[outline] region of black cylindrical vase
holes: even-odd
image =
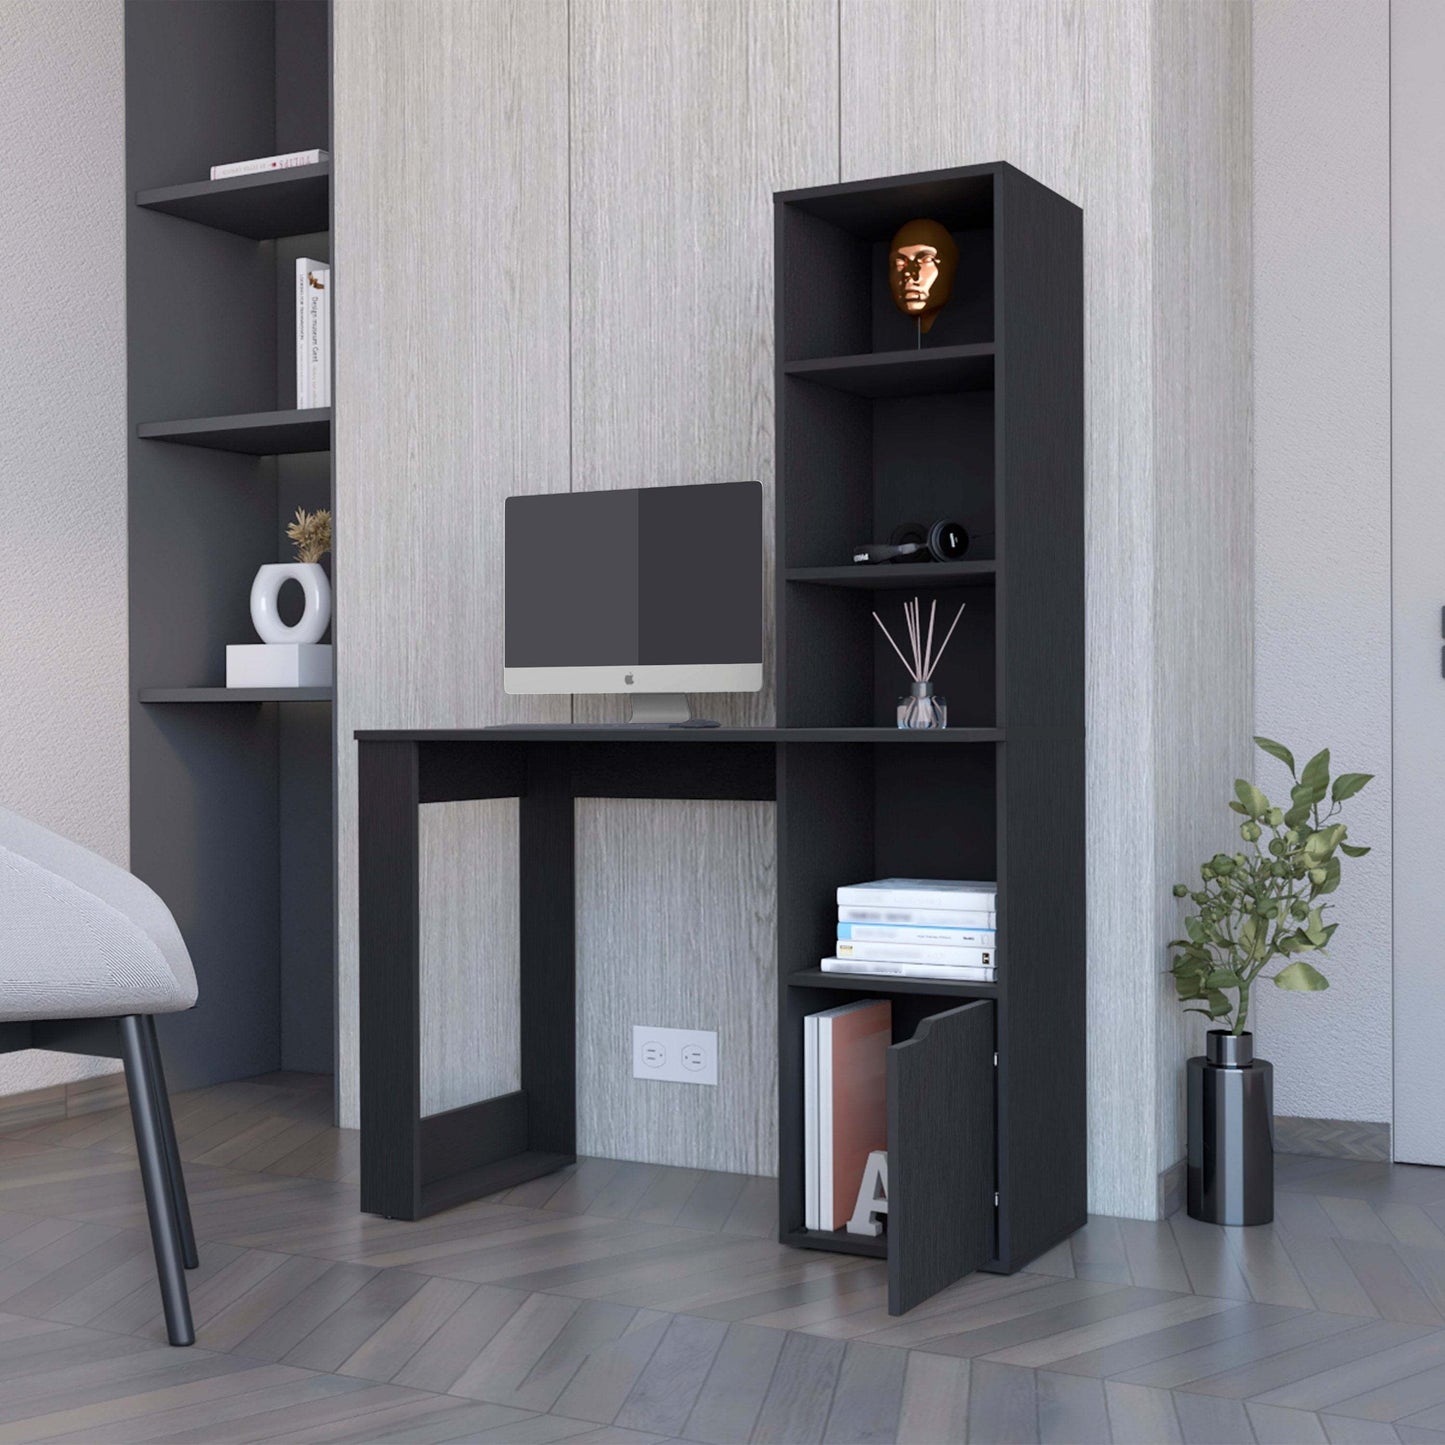
[[[1188,1059],[1188,1152],[1187,1211],[1192,1218],[1220,1225],[1245,1226],[1269,1223],[1273,1218],[1273,1070],[1269,1061],[1253,1059],[1251,1034],[1212,1030],[1206,1035],[1206,1055]]]

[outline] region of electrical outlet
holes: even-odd
[[[632,1026],[633,1074],[635,1078],[717,1086],[718,1057],[717,1033],[713,1031],[666,1028],[650,1026]]]

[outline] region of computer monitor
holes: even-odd
[[[634,723],[689,722],[688,692],[754,692],[762,687],[762,494],[758,481],[516,496],[505,500],[505,608],[504,687],[508,694],[615,693],[631,697]]]

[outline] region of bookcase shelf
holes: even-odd
[[[900,1313],[973,1269],[1018,1270],[1086,1221],[1083,612],[1083,309],[1081,212],[1006,163],[785,192],[775,196],[778,738],[835,739],[830,745],[781,746],[778,773],[779,1240],[789,1245],[887,1257],[890,1311]],[[889,999],[894,1037],[888,1052],[889,1215],[885,1240],[804,1228],[803,1018],[843,1000]],[[825,973],[816,964],[834,947],[839,885],[887,877],[997,879],[999,979],[991,984]],[[909,679],[870,614],[896,625],[911,594],[947,623],[962,604],[962,620],[934,677],[953,726],[932,736],[998,736],[1000,747],[876,747],[853,742],[889,726]],[[919,216],[948,226],[960,253],[952,297],[926,337],[891,304],[887,243],[900,225]],[[851,564],[855,545],[944,518],[959,522],[991,552],[955,563]]]
[[[224,703],[255,704],[277,702],[302,702],[331,701],[334,696],[334,689],[328,687],[248,688],[205,687],[143,688],[138,690],[138,702],[152,704],[203,704]]]
[[[875,1237],[851,1234],[845,1230],[823,1231],[800,1228],[780,1234],[780,1242],[793,1247],[821,1250],[879,1258],[887,1258],[888,1250],[886,1235]]]
[[[826,972],[820,968],[793,971],[787,978],[788,986],[794,988],[825,988],[861,994],[914,994],[944,998],[993,998],[997,996],[997,984],[911,978],[892,975],[869,975]]]
[[[783,369],[788,376],[868,398],[903,397],[991,389],[994,385],[994,347],[991,342],[811,359],[787,363]]]
[[[302,410],[288,410],[144,423],[137,424],[136,433],[141,440],[161,441],[255,456],[273,456],[330,451],[331,444],[331,409],[327,407]]]
[[[252,239],[263,240],[316,233],[329,230],[330,186],[330,161],[317,164],[218,180],[204,180],[137,191],[134,199],[137,206]]]
[[[992,586],[996,580],[997,564],[994,560],[967,560],[956,562],[859,564],[831,567],[790,568],[783,575],[784,582],[874,591],[878,590]]]

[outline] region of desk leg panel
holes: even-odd
[[[420,1138],[420,1081],[419,778],[417,743],[364,741],[359,744],[359,1048],[361,1128],[361,1210],[394,1218],[417,1219],[421,1205]]]
[[[553,743],[529,749],[526,790],[519,802],[519,886],[521,1089],[526,1096],[529,1150],[570,1160],[576,1153],[575,830],[570,747]]]

